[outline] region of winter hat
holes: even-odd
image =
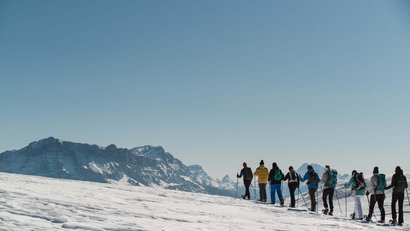
[[[373,174],[378,174],[379,172],[379,168],[378,167],[374,167],[373,172]]]
[[[401,167],[399,166],[398,165],[395,169],[395,173],[398,174],[400,173]]]
[[[292,171],[293,170],[293,166],[289,166],[289,170]]]
[[[247,167],[247,163],[245,162],[243,162],[243,167]]]
[[[277,163],[275,162],[272,163],[272,168],[274,169],[278,168]]]
[[[260,165],[264,165],[264,161],[262,159],[260,162]]]
[[[327,165],[325,166],[326,170],[330,170],[330,167],[331,166]]]
[[[352,175],[354,175],[358,173],[356,172],[358,171],[354,170],[352,171]]]
[[[308,165],[307,168],[308,170],[313,169],[313,166],[312,165]]]

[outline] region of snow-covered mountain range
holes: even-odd
[[[227,176],[222,180],[211,178],[199,165],[187,166],[180,161],[161,147],[147,146],[138,147],[130,149],[119,148],[114,145],[110,145],[106,147],[102,147],[95,145],[76,143],[64,141],[52,137],[31,143],[29,145],[19,150],[9,151],[0,154],[0,171],[5,172],[78,180],[107,183],[116,182],[126,182],[131,185],[162,187],[162,188],[229,196],[235,196],[235,189],[232,181]]]

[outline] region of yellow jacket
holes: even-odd
[[[262,165],[261,165],[255,170],[254,175],[258,177],[258,183],[265,183],[265,185],[268,181],[268,178],[269,174],[268,169]]]

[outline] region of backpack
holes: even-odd
[[[335,188],[337,184],[337,176],[338,174],[336,170],[334,169],[333,169],[328,172],[328,178],[326,183],[325,181],[325,186],[326,186],[330,188]]]
[[[395,192],[400,193],[404,192],[405,190],[408,186],[406,177],[404,175],[400,175],[399,177],[398,175],[397,185],[394,189]]]
[[[319,178],[316,172],[311,172],[309,175],[309,179],[307,183],[308,184],[316,184],[316,186],[319,182]]]
[[[298,176],[296,172],[289,172],[289,183],[299,182],[298,181]]]
[[[251,168],[246,168],[244,172],[244,179],[248,181],[251,181],[253,178],[253,176]]]
[[[281,171],[280,169],[276,169],[274,173],[273,179],[276,181],[281,181],[282,180],[282,176]]]
[[[354,182],[353,189],[364,189],[366,186],[365,179],[364,181],[363,173],[361,172],[359,173],[357,173],[354,177]]]
[[[378,174],[377,177],[377,183],[375,189],[375,191],[384,191],[384,190],[386,186],[386,179],[384,174]]]

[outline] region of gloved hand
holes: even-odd
[[[237,178],[240,178],[239,174],[237,174]]]

